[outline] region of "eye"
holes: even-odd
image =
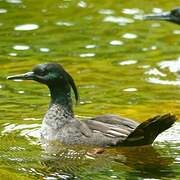
[[[48,73],[46,69],[35,69],[34,72],[35,74],[40,76],[44,76]]]

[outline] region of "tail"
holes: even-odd
[[[175,115],[167,114],[160,116],[156,116],[140,124],[127,138],[124,142],[123,145],[128,146],[134,146],[147,145],[152,144],[156,137],[161,133],[172,126],[176,119]]]

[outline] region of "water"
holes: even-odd
[[[165,22],[156,22],[152,21],[146,22],[139,20],[143,14],[157,13],[171,9],[178,6],[178,0],[170,1],[159,0],[158,2],[134,1],[125,2],[112,0],[96,1],[76,1],[66,0],[62,1],[52,0],[40,0],[36,2],[25,0],[0,0],[0,61],[1,65],[0,78],[0,98],[1,102],[0,109],[0,179],[70,179],[74,178],[83,179],[174,179],[180,178],[179,130],[180,126],[178,122],[170,129],[157,138],[156,142],[151,146],[127,148],[107,148],[103,154],[93,155],[93,147],[88,147],[53,145],[48,153],[43,150],[38,139],[41,120],[48,107],[49,95],[46,87],[34,82],[15,82],[6,80],[6,76],[27,72],[36,64],[51,61],[61,63],[74,78],[79,90],[81,99],[79,105],[74,107],[78,118],[91,117],[99,114],[112,113],[117,114],[141,121],[157,114],[171,112],[180,117],[180,76],[179,57],[180,45],[179,41],[180,35],[179,26]]]

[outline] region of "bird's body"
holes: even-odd
[[[158,20],[167,21],[180,25],[180,8],[176,8],[174,9],[169,12],[157,14],[148,15],[144,16],[144,19],[147,20]]]
[[[48,110],[43,120],[41,130],[41,134],[42,142],[45,143],[52,141],[57,141],[61,142],[65,144],[84,144],[100,146],[134,146],[152,144],[158,134],[169,128],[174,123],[176,119],[174,115],[168,114],[161,116],[157,116],[150,119],[140,124],[132,120],[115,115],[101,115],[94,118],[89,119],[81,121],[75,118],[73,112],[71,94],[71,86],[74,92],[76,100],[78,100],[78,93],[74,82],[72,78],[63,68],[63,67],[55,63],[49,63],[36,66],[33,71],[25,74],[8,77],[8,79],[15,79],[34,80],[47,85],[49,88],[51,95],[51,102]]]

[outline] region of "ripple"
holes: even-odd
[[[55,25],[62,26],[68,26],[66,27],[72,26],[75,24],[71,22],[59,21],[55,23],[57,24]]]
[[[176,60],[163,61],[157,64],[159,65],[161,69],[167,68],[171,71],[169,72],[177,73],[175,72],[180,72],[180,57]]]
[[[116,23],[120,25],[125,25],[129,23],[133,23],[135,21],[133,20],[128,18],[120,17],[110,16],[106,16],[108,17],[105,17],[103,21],[105,22],[109,22]]]
[[[135,88],[125,88],[127,89],[123,89],[123,91],[128,92],[134,92],[138,90]]]
[[[111,45],[116,46],[122,45],[125,44],[121,41],[117,40],[114,40],[110,42]]]
[[[128,39],[134,39],[138,37],[136,34],[129,33],[125,33],[125,35],[124,33],[122,37]]]
[[[159,79],[160,78],[151,77],[146,80],[149,82],[155,84],[168,85],[180,86],[180,81],[176,80],[178,81],[163,80]]]
[[[0,14],[3,13],[7,13],[7,10],[2,8],[0,10]]]
[[[40,51],[43,52],[49,52],[51,50],[48,48],[40,48]]]
[[[117,64],[122,65],[127,65],[136,64],[137,62],[137,60],[128,60],[120,62]]]
[[[102,9],[98,11],[99,14],[103,14],[107,15],[114,14],[116,12],[114,10],[108,9]]]
[[[22,3],[22,1],[20,0],[6,0],[6,2],[16,4]]]
[[[84,53],[79,55],[81,56],[79,57],[93,57],[97,54],[93,53]]]
[[[13,46],[13,49],[18,50],[26,50],[30,49],[30,47],[26,45],[17,45]]]
[[[144,12],[143,11],[139,9],[133,8],[135,9],[123,9],[123,11],[121,11],[125,14],[129,14],[132,15],[140,13]]]
[[[14,29],[14,30],[21,31],[26,31],[38,29],[40,27],[36,24],[24,24],[22,25],[17,25]]]
[[[166,74],[163,73],[158,70],[159,69],[154,68],[153,69],[149,69],[151,70],[145,72],[145,74],[159,76],[166,77]]]

